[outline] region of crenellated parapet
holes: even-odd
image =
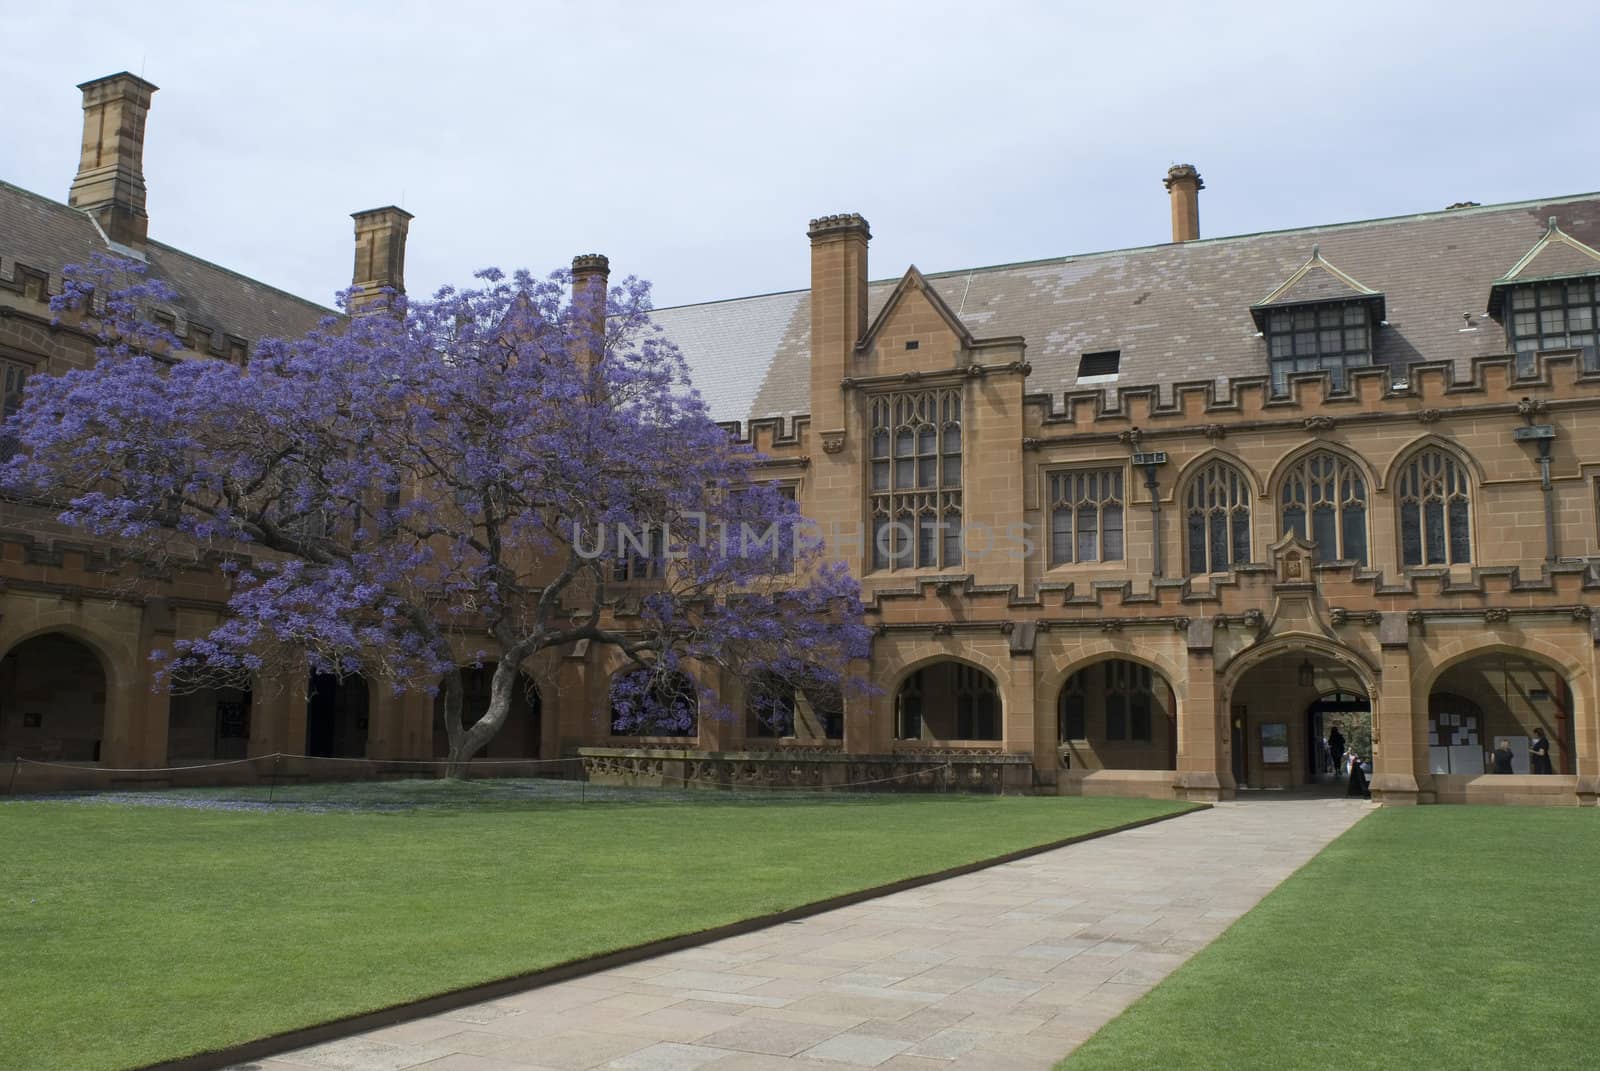
[[[1328,372],[1291,373],[1286,395],[1273,396],[1269,376],[1235,377],[1220,385],[1212,380],[1179,382],[1165,389],[1155,385],[1073,390],[1060,395],[1030,394],[1026,397],[1026,444],[1035,448],[1059,441],[1090,442],[1112,439],[1135,424],[1147,438],[1204,433],[1213,440],[1241,430],[1295,429],[1315,433],[1398,419],[1412,419],[1425,426],[1455,415],[1518,414],[1517,403],[1530,394],[1544,396],[1551,409],[1600,402],[1600,369],[1586,369],[1577,350],[1538,354],[1527,374],[1519,374],[1514,354],[1473,358],[1467,376],[1458,375],[1454,361],[1412,363],[1405,380],[1395,381],[1388,367],[1350,371],[1348,390],[1334,392]]]

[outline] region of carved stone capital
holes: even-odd
[[[1425,408],[1417,413],[1417,418],[1423,425],[1430,425],[1439,421],[1442,417],[1442,410],[1435,408]]]
[[[1507,623],[1510,618],[1510,611],[1505,608],[1489,608],[1484,611],[1484,619],[1485,623],[1492,624]]]
[[[824,452],[828,454],[838,454],[844,449],[846,438],[846,432],[842,430],[823,432],[820,437]]]
[[[1024,437],[1022,440],[1022,446],[1025,451],[1036,451],[1042,448],[1044,444],[1042,439],[1035,437]]]
[[[1331,417],[1323,415],[1313,415],[1305,418],[1302,423],[1305,430],[1313,432],[1325,432],[1333,430],[1336,426],[1336,421]]]
[[[1525,419],[1531,423],[1534,417],[1547,411],[1548,405],[1544,400],[1524,397],[1517,404],[1517,412]]]

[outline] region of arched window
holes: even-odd
[[[959,387],[892,394],[874,398],[871,409],[871,494],[872,569],[949,568],[962,564],[961,392]]]
[[[1249,485],[1241,472],[1230,464],[1219,460],[1209,463],[1190,482],[1186,500],[1188,567],[1190,574],[1219,573],[1250,561],[1250,528]]]
[[[1296,461],[1283,480],[1280,496],[1282,530],[1316,542],[1316,557],[1321,560],[1354,561],[1365,566],[1367,562],[1367,491],[1363,477],[1354,464],[1332,451],[1318,451]]]
[[[1404,566],[1460,564],[1471,562],[1470,513],[1470,486],[1464,467],[1454,456],[1438,448],[1427,448],[1414,455],[1401,470],[1396,485],[1396,498],[1399,505],[1402,558]]]

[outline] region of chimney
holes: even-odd
[[[1200,237],[1199,223],[1198,192],[1205,187],[1201,177],[1193,164],[1180,164],[1170,167],[1164,182],[1171,198],[1172,241],[1176,243],[1196,240]]]
[[[842,381],[860,374],[857,348],[868,326],[868,248],[871,236],[869,224],[860,214],[848,213],[811,219],[808,229],[811,257],[810,320],[810,412],[809,437],[814,494],[808,503],[807,515],[823,531],[843,532],[859,528],[861,517],[860,479],[866,467],[865,434],[861,429],[860,394],[846,392]],[[842,546],[828,552],[841,557],[858,576],[866,569],[865,547],[849,550]]]
[[[411,214],[394,205],[354,213],[355,251],[352,288],[364,292],[359,303],[365,305],[376,299],[380,290],[392,289],[398,294],[404,294],[405,246]]]
[[[855,344],[863,337],[867,324],[868,246],[871,238],[869,224],[859,213],[826,216],[811,220],[807,233],[811,243],[811,345],[814,356],[826,349],[830,360],[841,360],[853,354]],[[848,374],[842,363],[838,371],[840,376]]]
[[[146,190],[142,170],[142,153],[146,119],[156,85],[124,72],[78,85],[83,95],[84,125],[79,169],[69,191],[68,204],[91,215],[109,240],[137,251],[142,250],[147,238]]]
[[[582,332],[582,336],[575,340],[575,355],[579,364],[589,368],[605,351],[605,332],[609,278],[609,262],[606,256],[598,254],[582,254],[574,257],[571,264],[574,329]]]

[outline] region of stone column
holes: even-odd
[[[1596,687],[1600,679],[1600,616],[1591,612],[1582,622],[1585,626],[1581,639],[1583,659],[1592,665],[1587,686],[1581,689],[1568,682],[1572,695],[1571,727],[1577,777],[1577,796],[1581,805],[1595,805],[1600,798],[1600,711],[1596,708],[1600,700],[1600,690]]]
[[[1415,804],[1419,802],[1420,781],[1428,777],[1425,760],[1427,754],[1426,719],[1414,717],[1413,677],[1409,644],[1409,624],[1404,612],[1386,612],[1380,617],[1379,636],[1382,661],[1378,695],[1373,696],[1373,777],[1371,786],[1373,799],[1388,804]]]
[[[1183,799],[1209,802],[1233,798],[1236,787],[1232,776],[1228,730],[1225,718],[1219,716],[1212,629],[1210,620],[1196,620],[1189,623],[1186,695],[1178,710],[1178,755],[1174,786],[1176,795]]]

